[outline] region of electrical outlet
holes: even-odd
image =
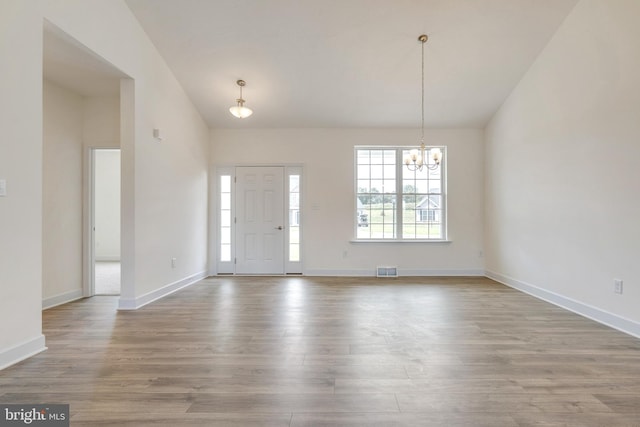
[[[176,263],[177,259],[176,258],[172,258],[171,261],[171,266],[172,268],[176,268]]]
[[[623,281],[619,279],[614,279],[614,293],[619,294],[623,294]]]

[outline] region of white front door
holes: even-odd
[[[284,167],[236,167],[236,274],[284,274],[284,238],[285,234],[284,211]]]

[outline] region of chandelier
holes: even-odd
[[[442,153],[440,149],[436,147],[428,149],[427,148],[424,143],[424,87],[424,45],[428,39],[428,36],[423,34],[418,37],[418,41],[421,41],[422,53],[422,65],[421,69],[422,73],[422,79],[421,114],[421,133],[420,146],[410,150],[408,155],[404,157],[404,162],[407,168],[411,171],[421,171],[425,168],[432,170],[436,169],[440,164],[442,159]]]

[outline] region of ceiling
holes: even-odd
[[[578,0],[187,0],[125,0],[203,117],[212,128],[397,127],[420,127],[421,46],[417,38],[422,32],[430,36],[425,48],[425,126],[430,127],[484,127],[531,65]],[[86,95],[118,92],[113,85],[119,77],[116,70],[51,31],[45,31],[45,75]],[[236,79],[245,79],[244,98],[255,114],[243,120],[233,117],[228,110],[239,94]]]

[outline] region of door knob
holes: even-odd
[[[283,226],[279,226],[275,227],[275,229],[279,230],[283,230]]]

